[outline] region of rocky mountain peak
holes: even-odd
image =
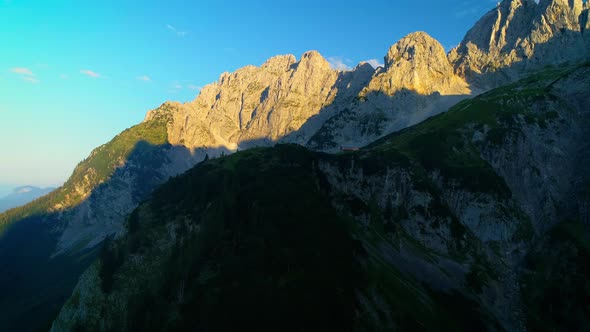
[[[261,67],[267,69],[275,71],[287,71],[292,65],[296,63],[296,57],[290,54],[288,55],[281,55],[275,56],[267,60]]]
[[[417,66],[421,66],[425,62],[436,61],[441,55],[445,58],[445,52],[443,46],[437,41],[426,33],[424,32],[415,32],[404,37],[390,48],[385,58],[385,69],[390,70],[395,67],[399,67],[402,62],[411,62]],[[445,66],[445,60],[440,65]]]
[[[354,69],[354,71],[363,72],[369,72],[373,73],[376,69],[369,63],[367,62],[360,62]]]
[[[482,17],[466,35],[461,44],[449,53],[449,59],[455,68],[455,72],[472,84],[483,89],[488,89],[519,79],[524,73],[550,65],[557,65],[567,61],[575,62],[588,58],[590,41],[582,35],[587,23],[584,7],[589,6],[580,0],[541,0],[538,4],[532,0],[504,0],[495,8]]]
[[[330,64],[316,51],[310,51],[303,54],[298,62],[293,54],[272,57],[259,67],[253,66],[246,66],[233,73],[223,73],[218,82],[206,86],[195,100],[178,108],[168,129],[171,144],[181,144],[193,148],[212,146],[223,147],[234,151],[238,146],[243,147],[266,145],[299,129],[310,117],[318,114],[323,107],[331,102],[335,93],[331,93],[338,78],[338,72],[331,69]]]
[[[537,22],[541,25],[548,25],[560,29],[566,29],[576,31],[580,30],[579,18],[584,6],[582,0],[541,0],[538,5],[539,9],[538,11],[541,15],[537,17]]]
[[[147,112],[143,122],[147,122],[159,118],[171,118],[174,111],[183,105],[179,102],[173,101],[166,101],[157,108]]]
[[[301,58],[299,62],[299,66],[302,66],[308,68],[317,68],[321,70],[331,70],[331,67],[328,61],[317,51],[313,50],[304,53]]]
[[[455,78],[452,67],[447,58],[443,46],[436,40],[424,32],[415,32],[404,37],[390,48],[385,58],[385,67],[383,71],[377,73],[369,85],[365,92],[378,91],[391,95],[402,89],[410,90],[419,94],[428,95],[436,92],[442,94],[464,94],[469,92],[465,85]]]

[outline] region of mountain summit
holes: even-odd
[[[563,264],[586,262],[587,243],[583,224],[588,222],[588,142],[589,67],[588,3],[572,0],[505,0],[479,20],[459,45],[447,55],[440,43],[423,31],[409,34],[390,47],[380,69],[363,62],[350,71],[335,71],[318,51],[272,57],[261,65],[221,74],[218,81],[206,86],[192,102],[167,102],[147,113],[143,122],[126,130],[90,153],[61,188],[23,207],[0,213],[0,266],[11,273],[0,274],[0,285],[9,285],[0,302],[0,329],[19,330],[33,311],[43,320],[49,320],[97,254],[100,258],[83,277],[53,326],[54,332],[95,326],[97,330],[142,329],[182,327],[183,319],[207,318],[209,309],[220,316],[227,310],[251,322],[253,317],[276,317],[263,310],[250,315],[243,308],[257,310],[248,294],[266,293],[266,307],[288,315],[316,300],[319,290],[330,290],[315,305],[333,309],[326,296],[345,296],[347,304],[330,317],[318,309],[305,312],[315,319],[346,316],[370,330],[456,329],[465,322],[468,330],[482,330],[482,324],[496,330],[534,330],[544,323],[539,317],[558,315],[552,309],[575,312],[575,319],[589,316],[584,298],[571,301],[579,306],[553,306],[575,296],[574,289],[588,290],[586,267],[561,273],[556,265],[534,264],[554,248],[565,251]],[[295,293],[302,302],[295,310],[275,301],[278,293],[286,305]],[[339,262],[342,251],[327,238],[347,246],[347,257]],[[543,289],[566,290],[544,298]],[[572,225],[550,233],[567,219]],[[214,324],[231,322],[211,315]],[[363,278],[350,280],[358,271]],[[558,282],[570,278],[565,288]],[[215,158],[239,151],[229,158]],[[306,321],[295,316],[297,325]]]
[[[438,93],[442,95],[457,95],[470,93],[468,86],[462,79],[454,75],[452,66],[447,58],[443,47],[440,43],[425,32],[415,32],[404,37],[390,48],[384,59],[385,63],[384,72],[377,75],[368,86],[368,91],[380,91],[391,96],[397,91],[404,89],[423,95]]]
[[[587,19],[589,5],[581,0],[541,0],[538,4],[532,0],[504,0],[495,8],[482,17],[466,35],[461,44],[449,52],[449,59],[454,64],[456,72],[470,83],[482,88],[494,87],[518,79],[524,72],[541,68],[547,65],[555,65],[568,61],[574,62],[589,58],[590,36],[586,32],[589,28]]]

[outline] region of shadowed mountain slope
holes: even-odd
[[[546,239],[546,234],[562,234],[566,219],[586,232],[588,221],[583,208],[588,205],[586,165],[579,174],[579,157],[588,155],[589,117],[586,107],[590,94],[572,87],[589,86],[590,65],[551,69],[459,104],[448,112],[383,139],[358,152],[333,155],[314,153],[292,144],[251,150],[204,162],[164,185],[128,217],[126,236],[105,246],[99,261],[87,270],[51,330],[64,331],[80,326],[93,330],[186,330],[196,327],[218,331],[237,325],[293,331],[321,327],[349,330],[523,330],[536,327],[542,314],[560,328],[585,329],[586,295],[573,298],[562,295],[551,296],[554,307],[576,306],[575,318],[563,323],[562,312],[529,305],[545,293],[534,285],[553,283],[566,268],[577,271],[573,281],[561,285],[561,294],[568,294],[589,275],[575,251],[583,247],[583,240],[566,245],[568,264],[560,268],[537,267],[533,258],[562,244]]]
[[[221,76],[219,81],[206,87],[194,101],[184,104],[169,102],[148,113],[144,122],[123,132],[107,144],[98,148],[78,166],[66,184],[49,195],[23,207],[0,214],[0,226],[9,230],[0,237],[0,262],[11,262],[4,267],[22,275],[28,275],[12,258],[23,238],[15,235],[28,233],[51,238],[51,245],[37,250],[40,258],[36,262],[72,256],[71,263],[106,239],[126,235],[126,216],[171,176],[180,174],[208,156],[215,157],[255,146],[271,146],[278,142],[304,145],[314,150],[336,152],[346,145],[357,148],[442,112],[465,98],[537,71],[542,72],[533,78],[487,94],[455,107],[455,113],[472,122],[444,127],[453,117],[440,117],[435,127],[416,126],[426,131],[415,137],[405,132],[395,144],[395,149],[420,162],[434,182],[445,188],[461,187],[493,194],[511,192],[514,202],[479,206],[465,205],[467,199],[477,199],[462,192],[450,192],[447,204],[468,228],[481,228],[477,236],[481,241],[505,241],[508,251],[523,252],[521,241],[508,241],[516,233],[526,237],[543,233],[577,210],[583,222],[588,216],[586,168],[590,155],[584,145],[588,81],[584,80],[585,70],[579,68],[567,75],[569,68],[545,66],[569,61],[573,62],[588,56],[586,31],[588,11],[587,2],[580,11],[576,1],[542,1],[539,5],[517,0],[505,0],[470,31],[460,46],[446,58],[439,43],[424,33],[411,34],[392,46],[385,59],[386,68],[373,69],[369,64],[361,64],[351,71],[334,71],[318,52],[307,52],[298,60],[292,55],[273,57],[259,67],[249,66]],[[519,297],[513,282],[508,303],[485,304],[505,326],[516,326],[520,312],[505,313]],[[434,238],[422,241],[440,250],[449,246]],[[24,221],[28,228],[25,233],[11,232],[11,226]],[[530,223],[509,223],[514,215],[530,217]],[[580,42],[579,52],[561,52],[567,47]],[[525,49],[526,57],[536,56],[535,61],[529,60],[510,48]],[[409,222],[407,232],[418,236],[422,230],[415,228]],[[496,227],[497,218],[507,223],[506,228]],[[7,296],[3,304],[21,303]],[[524,17],[521,24],[514,23],[512,16]],[[579,30],[575,28],[574,14],[578,13]],[[64,287],[60,296],[65,297],[70,291]],[[358,199],[368,206],[368,196]],[[506,180],[503,186],[493,174]],[[23,293],[28,283],[18,285]],[[490,117],[490,111],[504,110]],[[16,286],[11,296],[19,296]],[[17,304],[11,310],[19,311]]]

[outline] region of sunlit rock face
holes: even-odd
[[[405,89],[423,95],[429,95],[435,93],[443,95],[470,94],[470,90],[462,79],[455,75],[453,69],[446,56],[443,46],[433,38],[424,32],[416,32],[405,37],[391,47],[385,57],[385,66],[384,71],[376,75],[365,90],[365,94],[372,91],[378,91],[391,96],[400,90]]]
[[[350,71],[339,71],[332,69],[327,61],[316,51],[306,52],[298,62],[293,55],[284,55],[271,58],[260,67],[248,66],[231,73],[223,73],[218,82],[205,87],[194,101],[186,104],[173,104],[172,121],[168,128],[170,142],[193,148],[224,147],[231,151],[256,146],[263,146],[281,142],[290,142],[307,145],[315,150],[336,151],[344,144],[363,145],[392,131],[401,129],[442,111],[472,92],[466,82],[454,73],[441,44],[422,31],[409,35],[392,46],[385,58],[385,67],[376,70],[367,63],[362,63]]]
[[[538,4],[532,0],[505,0],[481,18],[467,34],[461,44],[449,53],[449,58],[458,74],[477,87],[487,89],[499,86],[519,78],[524,72],[541,68],[547,65],[554,65],[569,61],[574,62],[588,58],[589,43],[588,36],[583,33],[587,26],[587,16],[588,4],[583,4],[581,0],[542,0]]]
[[[337,151],[343,146],[363,146],[389,133],[405,128],[446,110],[459,101],[469,96],[472,92],[467,83],[460,77],[454,74],[453,68],[446,56],[444,49],[440,43],[424,32],[416,32],[405,37],[391,47],[384,59],[385,67],[377,70],[366,87],[361,90],[354,103],[345,107],[343,111],[328,120],[307,145],[313,149],[331,152]]]
[[[218,82],[206,86],[194,101],[177,107],[177,111],[173,113],[173,121],[169,127],[170,143],[185,145],[189,147],[199,147],[216,145],[225,146],[235,149],[239,145],[245,147],[256,145],[267,145],[297,130],[311,117],[318,114],[322,108],[332,103],[336,94],[335,84],[339,77],[339,72],[332,69],[327,61],[316,51],[311,51],[304,54],[298,62],[293,55],[275,56],[259,67],[248,66],[231,73],[223,73]]]
[[[95,181],[97,167],[81,168],[82,177],[70,183],[73,191],[66,194],[64,199],[52,205],[54,212],[69,209],[84,200],[80,207],[63,215],[68,221],[60,224],[60,251],[73,247],[82,240],[92,246],[111,234],[125,232],[121,224],[124,217],[152,188],[137,189],[147,175],[157,184],[189,168],[206,156],[214,157],[255,146],[268,146],[280,142],[297,143],[318,151],[335,152],[345,147],[359,148],[383,136],[418,123],[429,117],[443,112],[461,100],[496,86],[512,81],[537,68],[569,61],[574,62],[588,56],[588,4],[581,1],[545,0],[538,4],[531,0],[506,0],[484,16],[467,34],[461,44],[446,56],[441,44],[424,32],[411,33],[391,47],[384,58],[384,67],[375,69],[365,62],[350,71],[335,71],[317,51],[304,53],[299,60],[291,54],[272,57],[259,67],[247,66],[232,73],[224,73],[217,82],[206,86],[191,103],[168,102],[147,114],[144,124],[159,118],[165,118],[166,142],[175,148],[165,147],[158,156],[162,166],[144,165],[141,161],[130,163],[124,159],[108,160],[112,169],[119,169],[116,179],[117,186],[94,188],[105,179]],[[118,198],[111,208],[105,208],[114,196]]]
[[[162,324],[154,330],[202,324],[201,312],[222,313],[218,322],[225,323],[229,314],[243,317],[244,307],[220,304],[219,288],[242,297],[237,303],[251,303],[252,294],[273,294],[272,308],[293,304],[294,286],[319,300],[333,299],[333,294],[315,293],[354,273],[327,268],[302,269],[285,263],[280,270],[275,262],[289,261],[298,250],[290,246],[295,242],[312,255],[336,248],[337,257],[351,257],[363,274],[358,283],[338,288],[337,294],[354,288],[354,308],[335,317],[353,317],[367,331],[390,331],[403,326],[422,326],[426,330],[440,330],[440,316],[456,325],[441,330],[507,331],[531,331],[548,325],[576,331],[587,331],[588,265],[588,207],[590,202],[588,168],[590,157],[589,94],[590,68],[587,63],[544,70],[526,78],[465,101],[441,116],[387,137],[360,151],[333,155],[313,152],[296,145],[281,145],[268,149],[252,149],[230,157],[207,161],[164,185],[129,216],[129,233],[101,254],[101,259],[81,276],[79,283],[52,325],[52,331],[72,331],[79,325],[92,330],[121,330],[139,323]],[[365,249],[353,255],[329,237],[344,229],[351,232],[359,248]],[[272,271],[257,275],[274,275],[264,283],[250,273],[271,265]],[[294,271],[313,276],[284,282]],[[273,301],[287,287],[289,301]],[[326,229],[321,224],[339,219],[333,212],[345,218]],[[283,250],[267,244],[273,242],[289,245]],[[455,294],[452,304],[440,294]],[[274,224],[295,226],[274,231]],[[307,229],[310,233],[294,236],[298,229]],[[400,289],[407,289],[406,296],[399,302]],[[559,289],[556,295],[546,296],[548,289]],[[278,312],[297,312],[296,320],[304,322],[296,309]],[[323,268],[329,259],[322,255],[319,262]],[[420,324],[403,325],[410,318]],[[325,278],[323,271],[335,274]]]

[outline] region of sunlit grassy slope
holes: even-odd
[[[105,316],[88,314],[90,318],[70,323],[91,328],[103,320],[113,328],[171,330],[193,328],[212,330],[243,328],[290,330],[328,329],[333,330],[376,330],[396,327],[407,330],[467,331],[499,328],[498,323],[471,294],[478,293],[490,278],[495,278],[493,269],[484,260],[475,264],[476,269],[468,275],[466,288],[459,293],[438,292],[400,272],[383,258],[383,245],[394,247],[387,239],[390,231],[381,218],[408,218],[408,210],[379,211],[377,207],[357,201],[333,201],[338,196],[318,164],[329,163],[341,172],[348,172],[352,161],[367,176],[385,173],[386,167],[395,166],[411,174],[414,187],[436,199],[425,214],[436,220],[443,218],[451,219],[451,237],[464,252],[450,258],[461,261],[467,253],[478,258],[478,245],[469,243],[466,229],[437,197],[438,193],[428,174],[437,171],[464,191],[486,194],[499,200],[510,200],[512,194],[506,183],[480,155],[478,148],[465,138],[486,126],[485,145],[508,144],[512,131],[520,131],[518,118],[542,128],[555,119],[555,113],[531,113],[531,103],[542,101],[556,101],[547,86],[575,68],[551,69],[514,84],[460,103],[446,113],[380,140],[358,152],[335,155],[317,154],[294,145],[279,145],[273,148],[254,149],[202,163],[186,173],[169,181],[128,218],[128,236],[106,246],[96,267],[99,295],[93,298],[92,310],[111,308]],[[88,304],[80,293],[74,293],[65,310]],[[359,227],[354,215],[370,215],[369,228]],[[533,327],[540,312],[534,305],[528,315]],[[415,247],[427,257],[435,255],[415,242]],[[536,283],[554,282],[535,275],[530,279]]]
[[[108,180],[117,168],[125,163],[130,154],[134,152],[139,143],[147,143],[147,145],[156,146],[168,144],[166,125],[168,120],[165,112],[161,112],[162,116],[127,129],[118,135],[109,142],[97,148],[84,160],[77,165],[68,181],[62,186],[51,193],[24,206],[10,210],[0,214],[0,235],[10,223],[32,216],[46,214],[74,206],[82,201],[98,185]]]

